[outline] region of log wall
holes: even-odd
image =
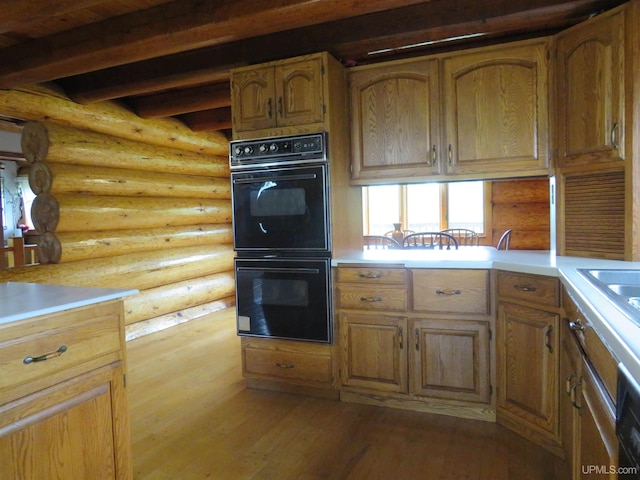
[[[228,142],[224,135],[195,133],[174,120],[143,120],[115,102],[86,105],[75,104],[54,88],[38,87],[0,91],[0,114],[30,121],[24,126],[22,147],[29,164],[29,182],[37,196],[32,209],[32,216],[40,237],[38,246],[40,265],[0,271],[0,280],[137,289],[141,292],[125,299],[125,319],[128,339],[191,319],[234,304],[233,260],[228,152]]]
[[[512,229],[510,244],[510,249],[523,250],[548,250],[550,246],[550,215],[549,178],[532,178],[530,179],[504,180],[492,182],[492,231],[493,245],[496,245],[500,237],[505,230]]]

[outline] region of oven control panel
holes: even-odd
[[[254,166],[264,164],[265,166],[277,164],[316,162],[322,162],[327,161],[326,144],[326,133],[304,135],[233,141],[230,144],[230,167]]]

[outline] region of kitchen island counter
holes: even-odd
[[[138,290],[88,287],[78,287],[18,282],[5,282],[0,284],[0,325],[7,323],[66,310],[120,298],[138,293]]]

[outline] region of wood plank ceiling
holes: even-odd
[[[175,117],[195,131],[221,130],[228,135],[231,127],[229,70],[234,67],[326,50],[350,66],[553,33],[620,4],[621,0],[229,0],[0,0],[0,88],[7,89],[36,83],[53,82],[61,87],[71,99],[80,103],[114,100],[123,102],[143,118]]]

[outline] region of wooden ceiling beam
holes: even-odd
[[[230,84],[227,82],[196,87],[133,98],[129,101],[140,118],[161,118],[204,110],[216,109],[231,106]]]
[[[10,32],[21,25],[61,15],[93,6],[102,2],[102,0],[57,0],[52,2],[51,0],[0,0],[0,10],[2,13],[0,16],[0,34]]]
[[[193,131],[214,131],[230,129],[232,128],[232,116],[230,106],[216,109],[197,112],[187,114],[178,116],[178,119],[182,121]]]
[[[73,29],[0,49],[0,88],[11,88],[25,84],[45,82],[59,78],[183,51],[230,42],[274,32],[380,11],[402,5],[419,3],[425,0],[321,0],[222,0],[215,2],[196,0],[177,0],[172,2]]]
[[[472,2],[465,0],[435,0],[430,2],[272,34],[222,45],[195,50],[67,78],[60,82],[67,94],[77,102],[87,103],[141,94],[163,89],[177,88],[218,79],[231,68],[251,63],[256,63],[326,50],[339,58],[371,61],[366,52],[383,48],[396,48],[403,45],[441,39],[469,33],[483,32],[489,35],[494,31],[501,34],[506,29],[500,26],[503,19],[513,29],[513,17],[524,9],[526,13],[519,17],[522,28],[546,30],[553,20],[570,24],[587,14],[620,4],[623,0],[488,0]]]

